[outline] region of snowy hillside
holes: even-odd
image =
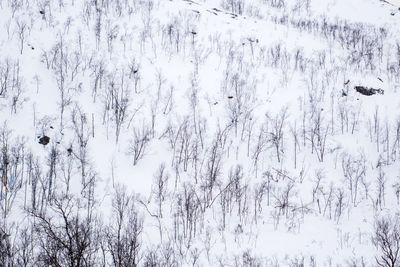
[[[400,0],[4,0],[0,1],[0,266],[342,266],[400,266]]]

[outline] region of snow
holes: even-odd
[[[381,1],[375,0],[281,1],[286,4],[281,7],[271,6],[272,1],[248,0],[240,14],[228,5],[242,1],[198,0],[112,1],[96,11],[92,1],[78,0],[50,2],[42,8],[41,1],[23,2],[13,15],[11,1],[0,1],[0,52],[0,71],[4,71],[6,61],[19,62],[22,92],[14,112],[12,108],[15,90],[0,98],[0,127],[6,124],[14,136],[25,137],[27,150],[39,159],[44,177],[50,173],[49,156],[53,148],[60,152],[55,190],[64,191],[62,162],[73,159],[71,193],[84,199],[81,180],[82,162],[86,164],[87,177],[96,177],[96,210],[105,228],[113,223],[112,198],[118,185],[134,196],[136,208],[144,220],[141,252],[143,266],[146,253],[171,244],[180,266],[192,266],[196,258],[198,266],[233,265],[248,253],[268,267],[275,261],[285,266],[303,258],[306,267],[315,261],[317,266],[344,266],[353,260],[373,266],[378,252],[372,241],[375,219],[384,216],[393,216],[399,212],[394,186],[398,182],[400,153],[398,126],[400,105],[399,32],[400,0]],[[189,224],[178,202],[189,194],[200,203],[194,220],[197,224],[194,236],[177,238]],[[20,189],[12,211],[4,221],[21,226],[33,224],[21,202],[31,189]],[[358,184],[358,193],[351,191],[343,170],[346,159],[364,166],[365,172]],[[156,193],[158,189],[157,173],[163,164],[168,175],[167,190],[160,215]],[[148,130],[146,150],[135,166],[131,149],[136,135]],[[221,166],[209,197],[203,185],[211,180],[209,170],[214,149]],[[352,89],[357,85],[385,90],[383,95],[363,96]],[[384,204],[379,206],[378,178],[380,170],[386,174]],[[123,101],[129,102],[118,137],[116,118]],[[274,144],[274,132],[286,109],[282,139]],[[17,24],[24,21],[28,24],[22,54]],[[254,194],[267,180],[271,187],[258,204]],[[62,72],[67,105],[62,115],[60,81]],[[38,145],[40,135],[50,136],[50,145]],[[338,217],[338,194],[344,192],[342,212]],[[239,165],[243,175],[233,184],[234,172]],[[102,19],[99,41],[95,34],[97,19]],[[96,81],[101,61],[105,75]],[[228,202],[228,189],[237,194]],[[286,206],[280,206],[286,192],[288,196]],[[323,31],[324,23],[337,29]],[[38,10],[46,10],[44,20]],[[82,136],[87,139],[87,146],[82,144]],[[258,144],[261,152],[255,161]],[[317,186],[318,174],[323,177]],[[76,67],[76,57],[82,61]],[[124,6],[118,11],[117,2]],[[67,148],[74,149],[68,156]],[[193,254],[197,248],[198,260]],[[239,121],[235,127],[235,114]]]

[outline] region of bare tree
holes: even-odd
[[[140,92],[138,91],[140,86],[141,76],[139,70],[140,70],[140,66],[139,63],[137,63],[135,59],[131,59],[133,60],[129,63],[129,79],[133,79],[134,83],[134,90],[136,94]]]
[[[377,265],[381,267],[397,267],[400,259],[400,224],[399,216],[397,213],[393,218],[387,217],[378,219],[375,223],[375,232],[372,241],[374,245],[375,245],[379,252],[379,256],[375,257]]]
[[[5,97],[8,89],[11,78],[11,63],[9,59],[6,59],[0,66],[0,97]]]
[[[377,189],[376,206],[380,208],[382,211],[382,205],[385,206],[385,198],[386,180],[385,173],[382,169],[382,166],[379,166],[378,171],[379,172],[378,174],[376,187]]]
[[[288,115],[287,112],[288,108],[284,106],[281,110],[274,118],[268,118],[271,120],[272,128],[270,132],[269,133],[269,140],[272,144],[272,145],[275,149],[278,162],[282,161],[281,160],[281,154],[283,151],[283,141],[285,121],[286,121]]]
[[[323,184],[322,184],[325,177],[325,175],[323,171],[323,169],[318,169],[317,171],[316,169],[315,176],[314,184],[312,191],[312,198],[313,204],[317,199],[318,203],[318,207],[319,205],[319,199],[318,194],[319,196],[322,192],[323,188]]]
[[[133,136],[130,142],[128,150],[128,153],[133,156],[133,165],[136,165],[139,160],[142,159],[145,154],[147,148],[151,139],[151,128],[149,127],[144,123],[139,127],[134,127],[133,132]]]
[[[15,251],[12,241],[12,234],[7,231],[9,229],[4,229],[3,224],[0,219],[1,226],[0,224],[0,260],[2,264],[1,266],[13,266],[15,262]]]
[[[201,223],[199,220],[202,210],[200,200],[197,195],[195,188],[192,184],[184,183],[182,190],[177,196],[177,200],[175,210],[176,215],[174,219],[175,231],[174,237],[176,242],[178,246],[184,246],[188,249],[190,248],[193,239],[196,235],[198,228]],[[184,239],[179,240],[181,236]],[[178,242],[182,244],[178,245]]]
[[[323,112],[325,110],[322,108],[318,108],[313,112],[310,133],[310,138],[312,147],[312,151],[316,151],[317,156],[320,162],[323,162],[325,153],[326,144],[327,136],[329,131],[329,127],[330,127],[328,123],[324,123],[324,118],[325,116]]]
[[[296,170],[297,166],[297,156],[298,148],[300,148],[298,137],[297,127],[295,122],[293,127],[290,128],[290,132],[291,131],[294,143],[294,167]]]
[[[283,188],[279,188],[272,194],[275,200],[275,209],[278,209],[278,216],[283,215],[288,216],[289,214],[289,210],[293,210],[295,203],[291,201],[291,197],[293,196],[295,187],[295,183],[292,181],[288,181],[284,187]]]
[[[154,177],[155,179],[155,196],[158,203],[158,215],[161,219],[163,217],[162,212],[162,205],[165,200],[168,190],[168,181],[169,177],[168,173],[166,173],[165,169],[165,165],[163,162],[159,167],[157,172]]]
[[[73,110],[71,115],[73,128],[76,140],[78,141],[74,142],[75,146],[71,148],[71,153],[78,161],[81,174],[81,183],[83,187],[82,190],[86,188],[86,187],[91,181],[91,173],[89,163],[88,143],[91,135],[91,131],[86,114],[82,112],[81,108],[79,106],[75,106]]]
[[[127,83],[126,84],[124,75],[125,76],[123,71],[121,71],[121,81],[120,86],[113,87],[114,92],[112,94],[113,98],[114,110],[114,117],[116,133],[116,142],[118,142],[118,140],[122,126],[126,120],[126,118],[128,115],[128,108],[130,103],[129,99],[129,88],[125,88]]]
[[[10,213],[17,195],[22,187],[24,176],[25,147],[24,140],[14,140],[12,137],[11,132],[5,123],[0,129],[0,175],[0,212],[3,229],[7,229],[7,219]]]
[[[14,63],[13,70],[12,83],[10,84],[10,88],[12,93],[11,102],[10,107],[11,105],[11,112],[17,113],[17,107],[19,107],[26,99],[22,98],[24,92],[23,85],[23,80],[20,76],[20,66],[19,61],[18,61]]]
[[[10,101],[11,113],[17,113],[17,108],[21,106],[27,100],[23,98],[24,90],[24,81],[23,77],[21,77],[19,60],[13,61],[8,58],[1,62],[0,71],[0,98],[4,98]]]
[[[269,187],[268,181],[263,181],[262,183],[258,184],[255,185],[254,190],[254,219],[257,225],[257,222],[258,214],[262,212],[262,202],[266,191],[267,192],[269,190],[268,185]]]
[[[242,15],[242,14],[244,10],[244,2],[246,1],[240,0],[223,0],[222,3],[223,8],[228,10],[233,13],[238,13],[236,14]]]
[[[107,43],[108,47],[108,51],[111,57],[113,49],[113,41],[118,37],[119,31],[119,26],[117,25],[111,25],[111,22],[107,20],[106,27]]]
[[[23,52],[23,49],[26,36],[28,28],[28,26],[27,22],[23,20],[17,19],[16,22],[18,35],[20,43],[20,54],[24,53]]]
[[[253,164],[255,168],[255,173],[257,177],[258,174],[258,164],[260,157],[265,150],[267,149],[268,143],[268,142],[266,134],[267,129],[264,128],[264,125],[262,125],[259,131],[256,144],[254,148],[253,149],[252,160],[253,158]],[[265,126],[268,127],[268,126],[269,125]]]
[[[55,62],[54,70],[57,75],[57,83],[60,94],[60,100],[59,104],[60,108],[60,128],[63,129],[63,118],[65,110],[71,102],[70,88],[68,87],[67,82],[68,68],[69,70],[68,54],[67,47],[65,46],[63,38],[61,34],[59,34],[59,41],[53,49],[54,51],[53,62]]]
[[[34,234],[32,230],[32,227],[28,225],[28,226],[24,227],[19,231],[18,236],[18,245],[17,243],[18,248],[16,254],[16,265],[26,267],[32,266],[34,263],[34,258],[35,256],[34,251],[35,243],[34,238]]]
[[[107,248],[107,252],[111,255],[111,265],[118,267],[139,266],[140,258],[141,240],[141,236],[143,229],[143,219],[139,214],[135,205],[136,201],[133,196],[128,195],[125,190],[121,185],[117,185],[112,202],[112,216],[108,227],[105,232],[105,240]]]
[[[29,214],[35,218],[34,230],[37,238],[37,264],[41,265],[82,267],[95,265],[98,245],[98,234],[95,228],[95,219],[92,213],[82,213],[82,205],[78,199],[70,195],[65,195],[61,194],[54,197],[53,204],[49,206],[46,213],[39,213],[31,210]]]
[[[96,102],[96,97],[99,89],[101,90],[103,86],[105,74],[106,74],[105,64],[103,60],[99,60],[101,61],[96,62],[92,68],[92,74],[94,78],[93,85],[92,94],[93,98],[93,102]]]
[[[47,159],[48,171],[48,199],[51,200],[54,189],[57,183],[57,172],[59,160],[60,153],[57,147],[58,146],[53,145],[51,148],[50,152]]]
[[[363,178],[366,174],[366,160],[364,155],[360,154],[360,158],[355,158],[348,154],[344,153],[342,156],[342,168],[345,179],[348,185],[348,188],[350,192],[350,197],[351,201],[355,207],[358,203],[357,196],[358,198],[358,189],[359,185]]]
[[[338,223],[340,219],[343,212],[344,206],[344,199],[345,195],[344,194],[344,190],[340,189],[337,189],[335,194],[336,198],[335,205],[335,211],[334,213],[335,219]]]
[[[222,163],[222,150],[219,143],[221,141],[219,136],[217,133],[217,138],[213,141],[211,145],[208,149],[207,152],[206,167],[205,172],[203,175],[203,191],[206,202],[206,206],[211,205],[213,198],[213,191],[215,186],[219,183],[218,179],[221,173]]]

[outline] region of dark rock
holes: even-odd
[[[43,15],[46,13],[42,10],[40,10],[39,13]]]
[[[342,96],[344,96],[342,97],[347,96],[347,94],[343,89],[342,92]]]
[[[48,136],[44,136],[39,139],[39,144],[46,145],[49,143],[50,139]]]
[[[343,84],[345,85],[349,84],[350,80],[348,80]]]
[[[361,94],[368,96],[375,95],[375,94],[379,94],[383,95],[384,94],[384,90],[380,89],[369,88],[362,86],[355,86],[354,89]]]
[[[228,99],[233,99],[233,96],[228,96]]]
[[[73,151],[71,147],[67,149],[68,154],[71,155],[72,151]]]

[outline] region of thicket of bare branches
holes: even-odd
[[[200,32],[195,28],[202,15],[196,10],[179,12],[163,21],[156,17],[162,1],[82,1],[0,1],[0,7],[11,11],[4,29],[6,38],[16,44],[17,55],[24,56],[33,51],[38,51],[42,65],[50,78],[35,74],[33,90],[23,76],[26,70],[18,57],[0,56],[0,111],[10,113],[10,122],[22,110],[28,114],[33,109],[33,124],[40,136],[51,135],[50,144],[30,150],[31,137],[20,137],[4,123],[0,127],[0,266],[169,266],[192,265],[279,266],[278,260],[260,257],[247,250],[225,258],[222,251],[214,251],[217,243],[228,246],[226,236],[232,234],[235,244],[260,242],[256,228],[265,224],[294,233],[299,232],[307,216],[319,216],[338,224],[358,206],[371,205],[377,214],[392,206],[391,199],[400,199],[400,184],[389,170],[397,167],[400,154],[400,121],[389,119],[377,105],[370,114],[365,111],[358,96],[351,88],[350,75],[380,76],[391,85],[400,82],[400,44],[389,39],[387,28],[340,20],[332,21],[325,17],[299,16],[310,13],[310,0],[290,2],[282,0],[255,1],[223,0],[209,13],[215,16],[223,12],[231,19],[246,16],[282,25],[320,39],[330,48],[317,50],[311,54],[303,47],[290,48],[282,41],[263,45],[255,34],[245,33],[241,39],[226,39],[221,34]],[[99,185],[107,180],[97,172],[94,160],[100,152],[98,135],[114,142],[117,152],[123,151],[134,166],[143,161],[151,165],[158,148],[152,144],[166,144],[168,155],[154,165],[153,176],[131,178],[152,180],[150,196],[142,196],[139,187],[132,193],[116,182],[112,168],[113,191],[104,193]],[[398,215],[376,221],[372,242],[377,247],[376,265],[397,267],[399,248]],[[24,95],[28,92],[40,96],[48,87],[55,89],[57,112],[54,117],[43,117]],[[304,90],[293,105],[274,106],[274,95],[294,85]],[[202,72],[214,60],[221,66],[220,84],[214,83],[207,89]],[[183,59],[190,74],[179,76],[179,83],[169,76],[170,71],[159,67],[162,62],[175,63]],[[46,48],[38,48],[31,44],[31,33],[40,29],[50,29],[54,34]],[[367,138],[371,143],[356,153],[340,145],[344,136]],[[284,261],[289,266],[320,266],[314,256],[290,255]],[[79,17],[57,18],[69,8],[79,9]],[[30,20],[23,19],[23,12],[39,9]],[[347,261],[354,266],[364,264],[364,258],[355,258]],[[263,13],[263,8],[275,10],[267,18]],[[120,23],[123,19],[135,21],[130,26]],[[269,74],[277,83],[266,84]],[[342,49],[339,56],[332,50],[337,46]],[[378,156],[370,159],[371,146]]]

